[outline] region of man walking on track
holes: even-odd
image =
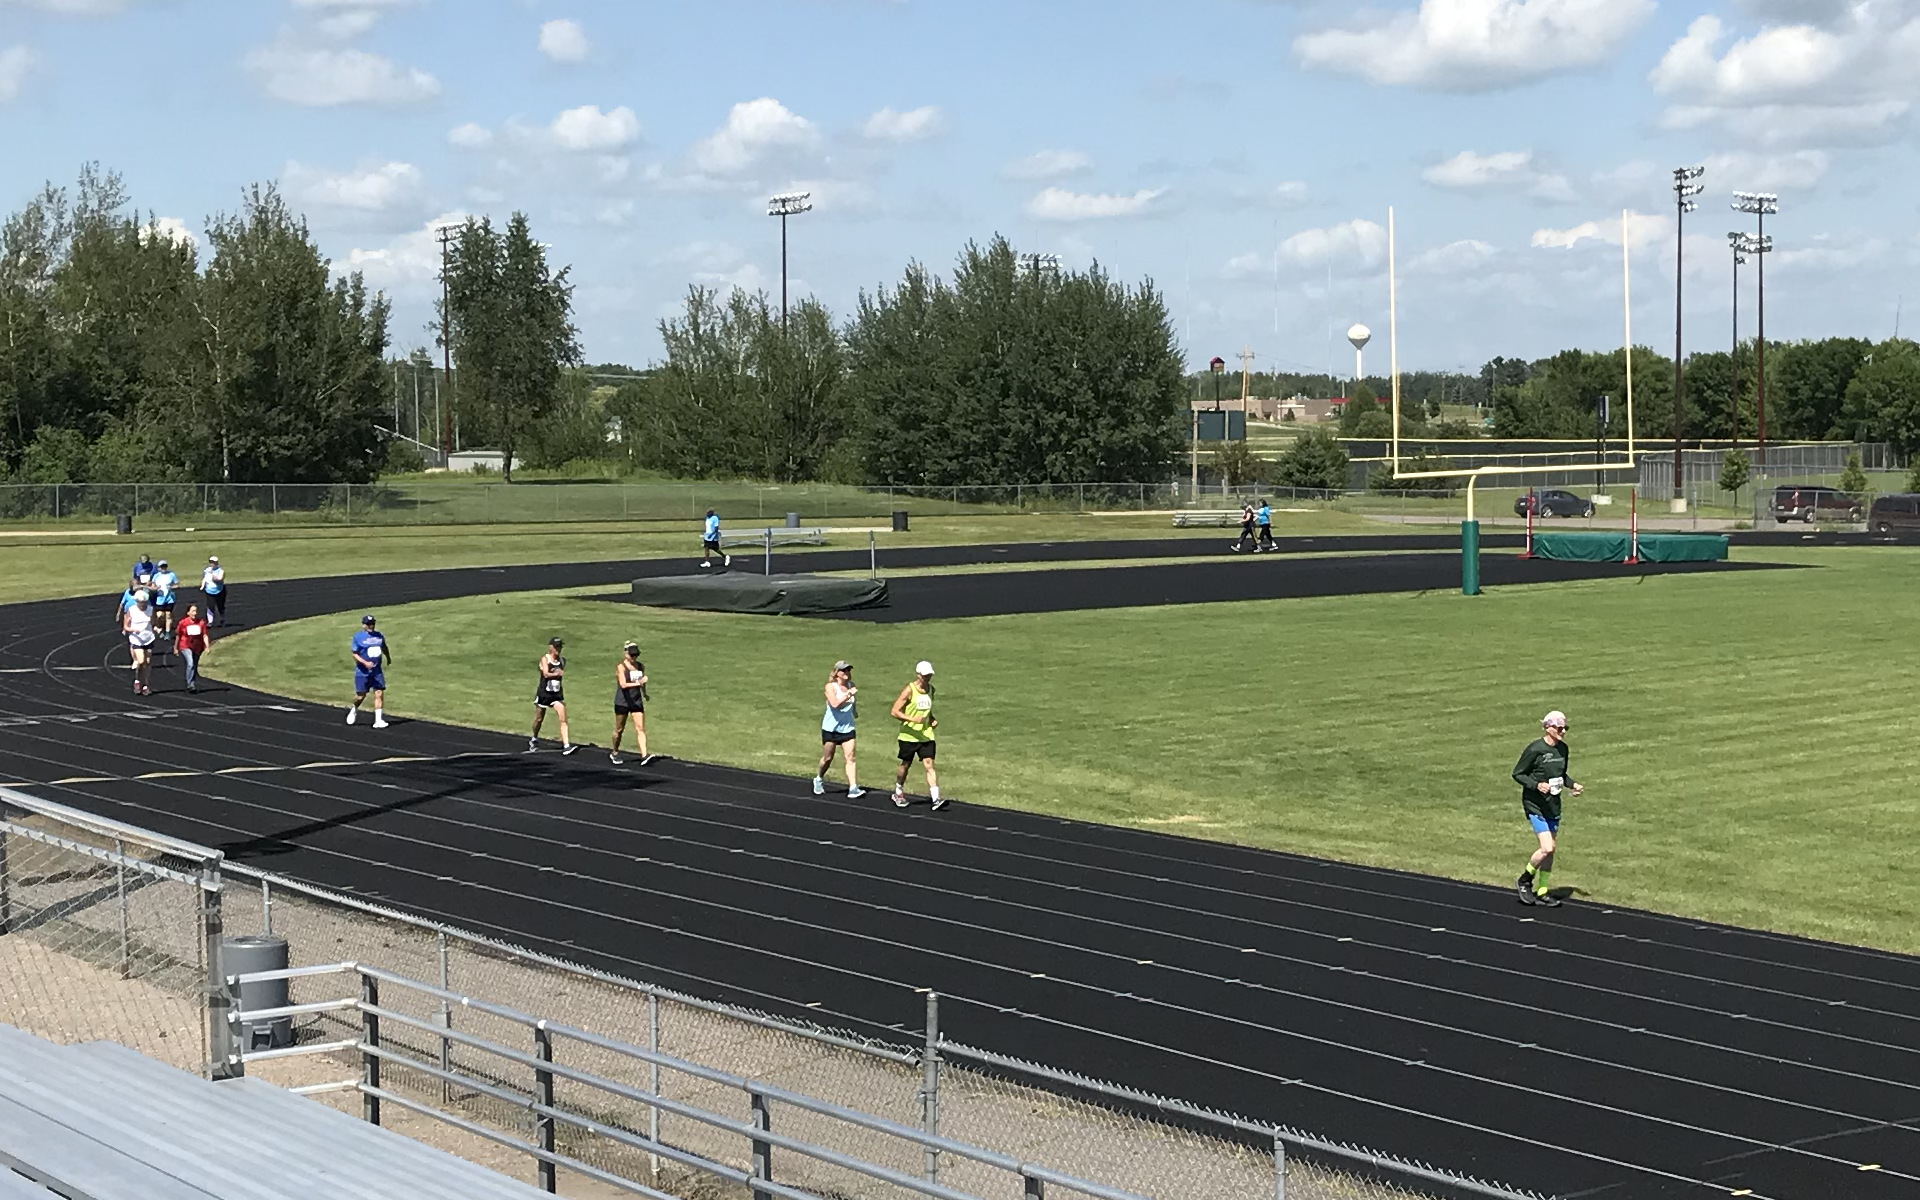
[[[202,575],[200,589],[207,606],[206,615],[210,624],[217,627],[225,625],[225,611],[227,596],[227,587],[223,568],[217,556],[210,556]]]
[[[171,570],[166,560],[160,560],[152,577],[151,586],[154,593],[154,608],[160,624],[160,633],[163,640],[171,638],[174,624],[175,593],[179,582],[177,574]]]
[[[1278,550],[1271,532],[1272,511],[1267,499],[1261,498],[1254,513],[1254,522],[1258,535],[1259,542],[1257,551],[1273,551]]]
[[[1251,503],[1243,501],[1241,512],[1241,525],[1239,538],[1230,545],[1230,549],[1237,553],[1244,547],[1251,547],[1255,545],[1254,525],[1255,511]]]
[[[938,784],[935,766],[935,729],[938,723],[933,710],[933,664],[924,660],[916,665],[916,677],[905,686],[890,709],[890,715],[901,723],[898,739],[899,752],[895,787],[891,798],[896,807],[907,807],[908,801],[904,791],[904,783],[909,766],[917,758],[922,761],[933,807],[936,811],[946,806]]]
[[[1526,746],[1511,777],[1520,785],[1523,808],[1539,843],[1517,883],[1518,897],[1523,904],[1556,907],[1562,903],[1549,890],[1561,818],[1563,793],[1581,794],[1584,788],[1570,776],[1570,751],[1566,741],[1567,719],[1561,711],[1550,711],[1542,720],[1542,736]]]
[[[351,655],[355,664],[355,697],[346,714],[346,724],[355,724],[363,701],[370,692],[373,697],[373,729],[383,729],[389,727],[382,713],[385,687],[384,666],[391,661],[391,654],[383,634],[377,632],[375,616],[365,615],[362,621],[362,628],[351,639]]]
[[[534,701],[535,711],[528,747],[530,753],[538,750],[538,737],[547,711],[552,708],[558,720],[562,755],[571,755],[576,748],[571,742],[565,704],[563,679],[566,662],[562,654],[564,640],[554,636],[537,664],[538,679]]]
[[[813,794],[822,796],[825,791],[824,777],[832,763],[836,746],[843,756],[848,786],[847,797],[854,800],[865,794],[856,781],[855,745],[856,703],[857,689],[851,682],[851,664],[843,660],[835,663],[824,687],[826,708],[822,720],[822,753],[813,782]]]
[[[710,567],[712,558],[716,556],[720,557],[724,566],[730,566],[730,556],[724,554],[721,545],[720,519],[715,510],[709,509],[706,514],[703,532],[703,560],[701,565],[704,569]]]
[[[196,693],[201,659],[210,647],[210,634],[197,605],[189,605],[182,620],[177,625],[174,637],[175,650],[181,660],[187,692]]]
[[[623,764],[619,751],[624,731],[630,717],[635,732],[640,756],[639,765],[648,765],[654,757],[648,753],[644,717],[644,708],[648,678],[638,657],[640,648],[635,642],[627,642],[624,647],[624,657],[616,667],[616,688],[613,699],[614,724],[609,759],[614,766]]]

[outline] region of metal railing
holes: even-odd
[[[537,1135],[529,1142],[494,1133],[490,1139],[535,1158],[543,1191],[557,1191],[555,1167],[565,1167],[636,1194],[659,1195],[654,1189],[601,1170],[556,1150],[561,1124],[752,1190],[754,1195],[814,1200],[818,1193],[775,1181],[773,1151],[780,1150],[917,1195],[947,1200],[976,1200],[975,1194],[940,1183],[942,1160],[961,1160],[1017,1177],[1023,1196],[1040,1200],[1051,1186],[1100,1200],[1146,1200],[1139,1195],[879,1117],[750,1078],[715,1069],[362,964],[339,964],[230,975],[229,986],[347,974],[356,977],[350,996],[229,1014],[234,1025],[328,1012],[356,1012],[361,1025],[358,1041],[262,1051],[238,1055],[242,1064],[345,1049],[360,1056],[360,1075],[330,1086],[359,1093],[365,1120],[379,1125],[383,1102],[480,1132],[475,1124],[382,1086],[386,1068],[416,1072],[530,1113]],[[582,1112],[555,1102],[560,1080],[654,1111],[666,1111],[743,1141],[752,1165],[746,1171],[684,1150],[656,1136],[621,1129],[592,1112]],[[583,1046],[660,1071],[671,1071],[741,1094],[752,1116],[744,1122],[561,1061],[565,1045]],[[924,1152],[926,1166],[920,1176],[861,1160],[773,1128],[776,1106],[808,1113],[912,1145]],[[491,1056],[529,1076],[524,1090],[501,1086],[482,1075],[445,1068],[395,1047],[382,1031],[396,1024]],[[383,1000],[396,989],[515,1025],[531,1036],[532,1050],[524,1050],[482,1037],[443,1029]]]

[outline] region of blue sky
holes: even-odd
[[[692,283],[778,290],[778,224],[762,214],[769,192],[810,189],[817,209],[792,223],[792,286],[842,313],[913,258],[944,270],[964,241],[1004,233],[1019,248],[1157,281],[1192,363],[1250,345],[1260,366],[1313,371],[1348,361],[1327,335],[1359,320],[1376,328],[1368,369],[1385,368],[1387,207],[1395,207],[1402,367],[1447,368],[1621,342],[1620,213],[1632,210],[1635,340],[1670,348],[1675,240],[1670,168],[1706,163],[1701,210],[1686,223],[1688,348],[1715,349],[1731,339],[1728,230],[1751,226],[1725,207],[1736,188],[1779,193],[1767,299],[1771,337],[1888,336],[1919,253],[1912,109],[1920,94],[1920,0],[1383,0],[1371,6],[1301,0],[569,0],[0,0],[0,208],[17,209],[44,180],[69,181],[91,159],[122,172],[141,206],[193,236],[253,180],[278,180],[338,267],[358,268],[396,300],[395,344],[422,344],[435,288],[433,224],[465,214],[527,212],[559,261],[573,264],[579,326],[590,359],[642,362],[658,354],[657,324]],[[1752,270],[1741,314],[1751,337]]]

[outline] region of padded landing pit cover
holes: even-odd
[[[1533,557],[1566,561],[1621,562],[1628,557],[1632,539],[1628,531],[1593,531],[1589,532],[1535,532],[1532,541]],[[1645,562],[1723,561],[1728,557],[1728,537],[1715,534],[1643,533],[1639,537],[1639,559]]]
[[[730,572],[707,575],[663,577],[633,580],[631,600],[641,605],[737,613],[800,615],[837,612],[888,605],[888,589],[884,581],[802,575],[767,576]]]

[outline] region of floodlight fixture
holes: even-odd
[[[788,302],[788,255],[787,218],[812,210],[809,191],[774,195],[768,201],[767,216],[780,218],[781,227],[781,309],[783,334],[787,326]]]
[[[1757,288],[1757,333],[1756,342],[1757,372],[1756,383],[1757,445],[1761,464],[1764,468],[1765,438],[1765,413],[1764,402],[1765,386],[1764,357],[1766,342],[1764,330],[1764,255],[1772,250],[1772,239],[1764,233],[1765,216],[1779,213],[1778,196],[1770,193],[1748,192],[1735,192],[1732,210],[1756,216],[1755,237],[1750,240],[1750,252],[1758,257],[1756,264]]]
[[[1676,272],[1673,449],[1671,511],[1685,512],[1683,452],[1684,420],[1683,327],[1683,265],[1684,243],[1683,230],[1685,214],[1697,208],[1692,198],[1702,193],[1704,186],[1700,181],[1706,172],[1703,165],[1694,165],[1673,169],[1673,187],[1676,200]]]

